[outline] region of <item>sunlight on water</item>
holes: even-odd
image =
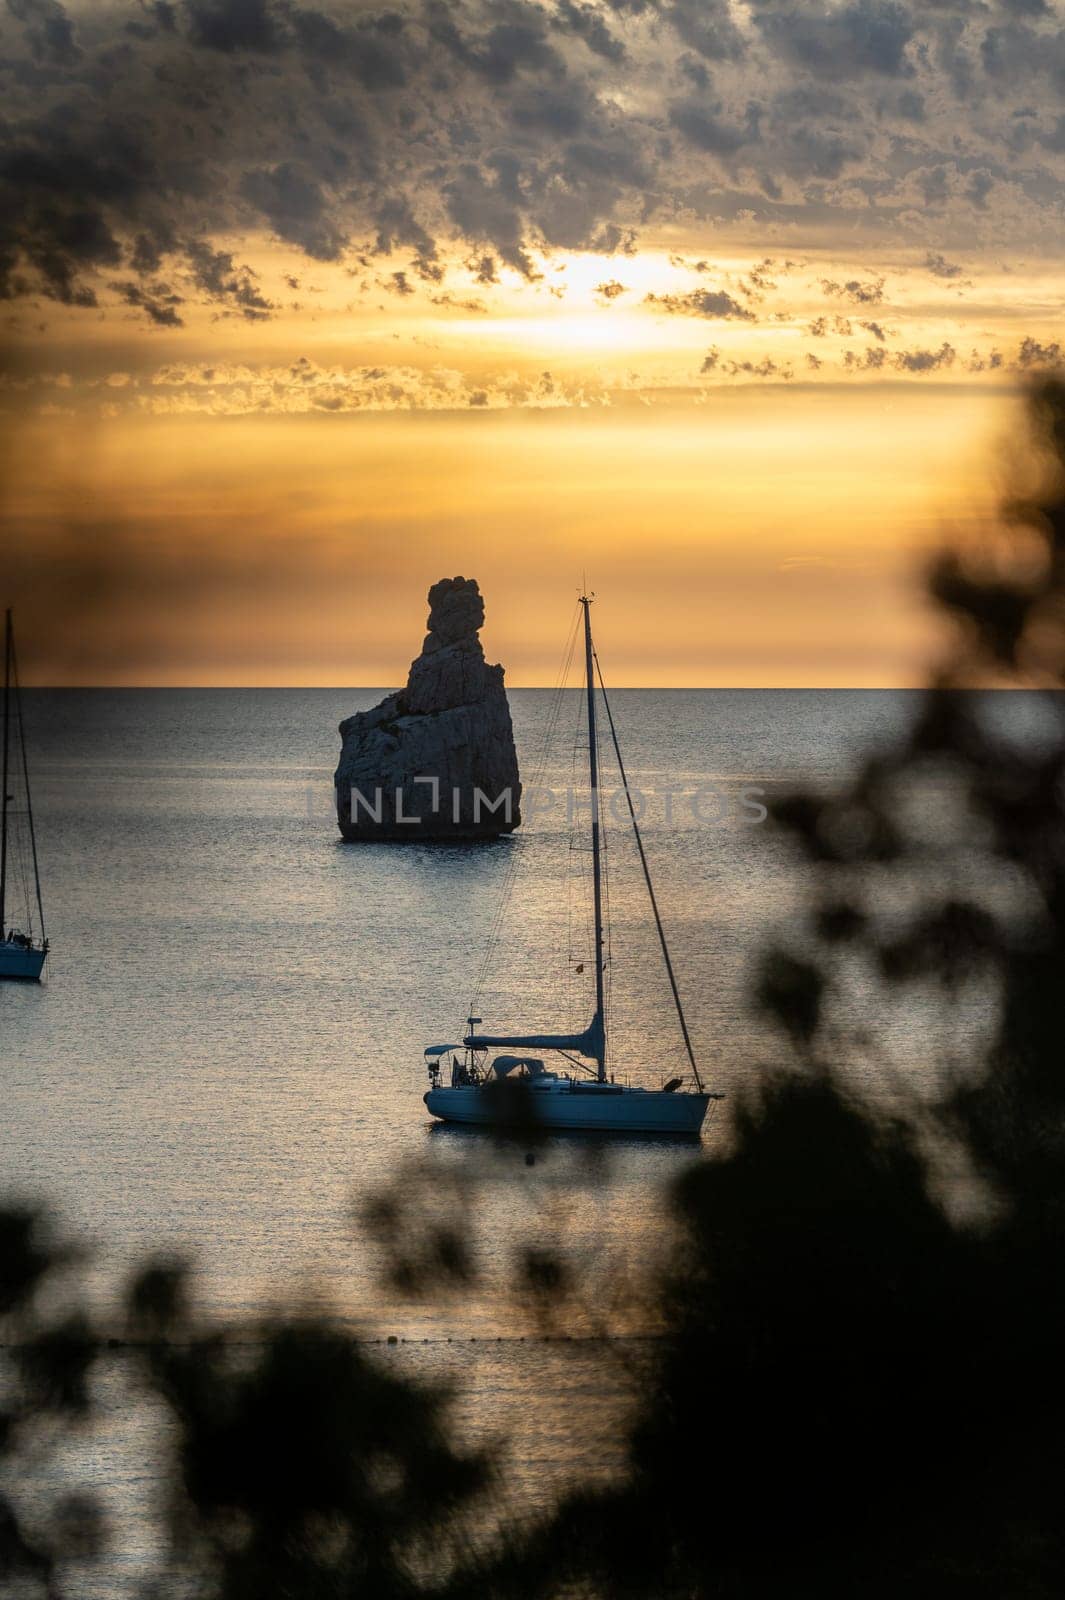
[[[460,1035],[508,869],[518,856],[512,894],[477,997],[478,1013],[500,1028],[585,1026],[593,1009],[587,906],[569,885],[589,865],[566,825],[564,793],[585,760],[574,739],[579,701],[569,704],[542,780],[561,797],[518,836],[485,846],[340,845],[329,809],[338,719],[379,699],[379,691],[36,692],[27,695],[47,916],[53,949],[44,986],[2,990],[3,1168],[8,1191],[43,1196],[107,1257],[95,1284],[102,1303],[129,1262],[165,1245],[194,1256],[204,1305],[228,1316],[249,1313],[274,1296],[326,1296],[368,1336],[408,1338],[390,1357],[477,1380],[463,1399],[468,1427],[489,1433],[522,1415],[525,1483],[540,1486],[604,1460],[605,1416],[626,1390],[594,1343],[545,1354],[526,1316],[494,1295],[418,1307],[381,1288],[376,1250],[355,1224],[355,1198],[402,1176],[414,1162],[479,1178],[470,1229],[490,1287],[501,1283],[519,1240],[561,1234],[579,1267],[581,1291],[571,1333],[640,1331],[623,1286],[660,1254],[669,1227],[664,1187],[697,1153],[662,1141],[627,1141],[594,1151],[574,1139],[552,1141],[532,1165],[475,1134],[432,1125],[422,1105],[424,1044]],[[748,1011],[749,960],[771,929],[787,924],[805,885],[781,838],[741,812],[740,791],[842,777],[858,751],[903,729],[910,697],[888,693],[632,691],[611,697],[632,785],[644,793],[646,844],[699,1057],[713,1088],[735,1092],[779,1047]],[[677,1068],[681,1047],[629,835],[610,832],[612,1071],[636,1081],[660,1082]],[[888,1042],[901,1069],[920,1080],[937,1023],[915,1004]],[[529,780],[551,696],[519,690],[511,696],[520,759]],[[727,1137],[727,1107],[704,1136],[708,1149]],[[568,1427],[551,1423],[566,1395]],[[884,1087],[858,1062],[870,1092]],[[451,1203],[429,1187],[426,1206]],[[665,789],[677,788],[667,823]]]

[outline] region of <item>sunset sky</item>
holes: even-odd
[[[1061,338],[1065,52],[1061,10],[1041,0],[457,0],[368,5],[337,0],[7,1],[0,22],[0,444],[4,598],[17,609],[29,681],[60,684],[397,684],[420,645],[428,584],[443,575],[477,576],[487,597],[486,648],[516,686],[552,682],[577,587],[595,588],[603,662],[617,684],[888,685],[920,681],[936,637],[915,576],[944,533],[980,524],[1001,484],[1001,443],[1025,375],[1057,360]]]

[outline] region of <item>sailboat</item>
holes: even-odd
[[[30,794],[26,748],[11,610],[6,610],[5,619],[2,755],[2,786],[0,790],[0,979],[39,981],[49,948],[45,935],[38,860]],[[24,926],[10,923],[8,913],[15,896],[16,877],[20,880],[24,901]],[[21,772],[22,805],[17,805],[12,788]],[[31,869],[34,887],[32,897],[28,883]]]
[[[487,1126],[500,1122],[504,1081],[517,1082],[527,1091],[529,1117],[543,1129],[694,1137],[700,1133],[711,1101],[725,1098],[708,1090],[698,1067],[684,1012],[601,672],[598,680],[644,878],[690,1070],[655,1089],[617,1082],[608,1072],[604,968],[604,906],[596,690],[598,661],[593,644],[590,611],[592,596],[582,595],[587,729],[591,799],[591,841],[595,968],[595,1013],[583,1032],[510,1034],[481,1032],[483,1018],[469,1015],[461,1045],[432,1044],[423,1053],[431,1085],[422,1098],[431,1115],[446,1122]],[[558,1057],[568,1068],[550,1069],[540,1052]]]

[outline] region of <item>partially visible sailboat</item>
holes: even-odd
[[[38,859],[30,792],[26,745],[11,610],[5,613],[2,755],[2,777],[0,781],[0,979],[39,981],[50,946],[45,934]],[[23,904],[19,909],[20,923],[13,920],[15,897],[20,891]]]
[[[616,1082],[608,1073],[604,967],[604,909],[596,687],[598,663],[592,640],[589,596],[582,596],[587,724],[591,799],[591,839],[595,969],[595,1011],[589,1026],[580,1033],[533,1033],[512,1035],[478,1032],[483,1019],[469,1015],[461,1045],[434,1044],[423,1052],[431,1084],[423,1099],[430,1114],[446,1122],[490,1126],[501,1121],[503,1080],[518,1081],[528,1091],[528,1115],[542,1128],[694,1137],[700,1133],[710,1102],[724,1097],[706,1088],[696,1061],[601,672],[598,681],[616,758],[690,1071],[653,1088]],[[540,1051],[556,1054],[574,1070],[549,1070]],[[489,1062],[489,1051],[504,1050]]]

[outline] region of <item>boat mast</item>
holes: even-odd
[[[6,925],[5,919],[8,833],[9,727],[12,627],[11,609],[7,609],[5,615],[5,663],[3,709],[3,745],[1,789],[2,803],[0,810],[0,942],[4,940]]]
[[[29,838],[34,875],[41,943],[47,945],[44,919],[40,875],[33,814],[24,720],[13,627],[12,623],[10,639],[10,664],[17,718]]]
[[[591,796],[591,828],[593,867],[594,938],[596,987],[596,1014],[592,1026],[596,1033],[597,1052],[595,1056],[598,1082],[606,1082],[605,1056],[606,1052],[605,1032],[604,976],[602,885],[598,759],[595,698],[594,657],[590,620],[591,597],[581,595],[580,603],[584,609],[584,624],[589,761]]]

